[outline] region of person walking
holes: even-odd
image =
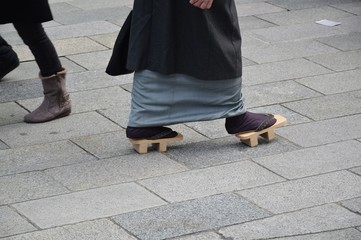
[[[225,118],[225,128],[229,134],[241,134],[251,132],[253,137],[265,133],[272,140],[272,136],[268,132],[274,127],[284,123],[285,119],[280,119],[271,114],[254,113],[247,111],[244,101],[244,96],[241,91],[242,79],[242,72],[241,37],[236,9],[234,0],[143,0],[135,0],[132,12],[126,68],[134,72],[131,103],[131,109],[126,134],[138,152],[145,153],[148,143],[157,146],[158,150],[165,151],[164,142],[178,141],[182,139],[180,134],[165,126],[180,123],[211,120]]]
[[[39,76],[42,82],[44,97],[43,101],[39,107],[24,117],[24,121],[30,123],[39,123],[48,121],[69,115],[71,112],[71,102],[66,89],[66,70],[62,66],[55,48],[53,44],[45,32],[42,23],[53,19],[49,4],[47,0],[26,1],[18,0],[3,0],[0,10],[0,24],[12,23],[25,44],[28,46],[35,58],[35,60],[40,69]],[[17,55],[9,44],[0,36],[0,80],[7,74],[16,68],[19,64],[19,60]]]

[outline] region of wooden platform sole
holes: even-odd
[[[258,137],[260,136],[264,138],[268,141],[274,140],[275,136],[275,129],[279,127],[283,126],[287,124],[287,119],[280,115],[276,115],[273,117],[277,120],[274,125],[268,128],[261,131],[256,132],[240,133],[236,134],[236,138],[237,137],[245,144],[251,147],[254,147],[258,145]]]
[[[130,139],[130,141],[137,152],[141,154],[145,154],[149,151],[148,150],[149,145],[152,145],[153,148],[160,152],[166,152],[167,150],[167,144],[169,143],[183,140],[183,135],[179,133],[178,134],[178,135],[172,138],[167,138],[152,140],[142,139],[138,140]]]

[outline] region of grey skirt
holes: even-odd
[[[242,81],[241,77],[233,79],[208,81],[197,79],[187,75],[179,74],[164,75],[148,70],[134,72],[131,107],[128,125],[132,127],[140,127],[163,126],[181,123],[212,120],[239,115],[245,112],[244,99],[241,90]]]

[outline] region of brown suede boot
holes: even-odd
[[[44,93],[44,99],[41,105],[35,110],[24,117],[24,121],[30,123],[38,123],[50,121],[57,118],[64,117],[69,115],[71,111],[71,102],[69,96],[67,92],[65,83],[66,79],[65,77],[66,73],[65,68],[64,70],[53,75],[46,77],[39,76],[42,82]]]

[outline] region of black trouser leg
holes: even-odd
[[[62,70],[62,67],[58,56],[55,48],[45,32],[43,27],[41,23],[14,23],[14,27],[15,27],[19,35],[27,46],[28,46],[33,54],[38,65],[40,69],[41,76],[50,76]]]

